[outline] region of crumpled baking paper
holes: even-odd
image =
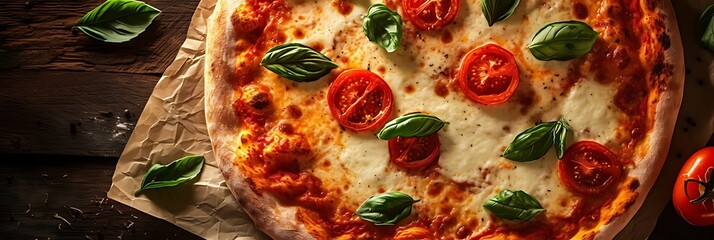
[[[216,0],[202,0],[197,7],[188,30],[187,37],[174,61],[166,70],[154,89],[120,158],[113,176],[108,197],[122,203],[174,224],[205,239],[269,239],[263,233],[256,229],[250,219],[229,191],[214,158],[205,122],[203,95],[204,84],[203,79],[206,20],[213,10]],[[153,163],[166,164],[185,155],[202,155],[206,158],[204,167],[198,180],[175,188],[146,191],[143,195],[134,196],[134,192],[140,184],[144,174]]]
[[[155,88],[116,167],[107,197],[169,222],[206,239],[269,239],[256,228],[228,189],[214,159],[205,121],[203,98],[203,78],[206,20],[213,10],[216,0],[202,0],[193,16],[186,39],[173,63],[169,66]],[[637,214],[615,239],[645,239],[655,226],[657,218],[669,200],[676,175],[687,157],[706,143],[714,128],[714,69],[712,54],[697,46],[694,28],[699,14],[706,6],[703,0],[678,1],[675,5],[686,56],[687,75],[684,97],[668,158],[657,181]],[[198,180],[175,188],[146,191],[144,195],[134,196],[134,192],[138,187],[145,173],[153,163],[166,164],[185,155],[202,155],[206,158],[205,165]]]

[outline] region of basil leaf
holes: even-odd
[[[171,187],[175,186],[193,179],[198,176],[202,169],[204,161],[204,156],[187,156],[172,162],[167,165],[155,164],[148,170],[143,179],[139,188],[135,193],[135,195],[139,195],[143,190],[160,188]]]
[[[402,21],[400,15],[393,11],[383,4],[377,3],[369,7],[367,15],[364,20],[363,25],[363,29],[368,39],[372,42],[380,46],[390,53],[396,51],[401,41],[402,35]]]
[[[511,16],[519,4],[521,0],[482,0],[481,5],[482,11],[489,25],[490,26],[499,21],[504,20]]]
[[[267,51],[262,60],[261,65],[273,72],[283,77],[294,81],[303,82],[310,82],[318,79],[330,72],[330,70],[336,68],[338,65],[331,61],[328,57],[317,51],[307,46],[297,43],[288,43],[276,46]]]
[[[697,27],[697,32],[700,37],[700,42],[702,46],[714,52],[714,5],[709,5],[706,9],[702,14],[699,19]]]
[[[411,214],[412,204],[421,200],[415,200],[409,195],[399,192],[388,192],[382,194],[373,196],[369,198],[357,209],[356,214],[365,220],[373,223],[376,225],[393,225]]]
[[[106,42],[117,43],[125,42],[130,40],[142,33],[152,23],[153,19],[161,13],[161,11],[141,1],[127,0],[107,0],[107,1],[90,11],[81,18],[75,27],[87,35],[95,39]]]
[[[573,131],[565,119],[561,117],[561,118],[556,124],[556,126],[553,131],[553,141],[556,148],[556,153],[559,160],[563,157],[566,147],[568,132]]]
[[[546,61],[551,60],[570,60],[581,56],[590,51],[599,33],[593,30],[590,26],[585,23],[577,21],[552,22],[540,29],[533,38],[531,43],[528,47],[533,56],[538,59]]]
[[[540,158],[545,155],[554,143],[552,132],[557,123],[553,122],[546,122],[532,127],[517,135],[503,153],[503,157],[514,161],[523,162],[529,162]]]
[[[529,221],[545,210],[537,200],[525,192],[520,190],[518,191],[502,190],[498,195],[487,200],[483,205],[484,209],[488,210],[498,217],[504,219],[519,222]]]
[[[387,140],[398,137],[423,137],[435,133],[449,123],[442,120],[437,117],[420,113],[410,113],[394,119],[387,123],[377,135],[378,139]]]

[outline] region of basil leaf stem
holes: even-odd
[[[387,123],[377,135],[378,139],[387,140],[398,137],[423,137],[437,132],[449,123],[442,120],[437,117],[417,112],[418,113],[410,113],[394,119]]]
[[[307,46],[297,43],[288,43],[273,47],[265,54],[260,64],[267,69],[283,77],[294,81],[303,82],[309,82],[314,81],[329,73],[331,69],[338,67],[338,65],[331,61],[328,57],[317,51]]]
[[[372,42],[380,46],[390,53],[396,51],[401,41],[402,35],[402,21],[400,15],[396,12],[391,10],[385,4],[377,3],[370,6],[363,23],[363,29],[368,39]]]
[[[187,156],[172,162],[167,165],[153,164],[147,172],[144,177],[139,188],[134,194],[138,196],[143,191],[149,189],[172,187],[196,178],[201,171],[203,166],[204,160],[204,156]]]
[[[543,157],[549,150],[555,144],[557,157],[562,158],[567,141],[568,132],[573,130],[571,128],[565,119],[562,118],[557,121],[541,123],[518,134],[506,149],[502,155],[503,157],[514,161],[523,162],[529,162]]]
[[[502,190],[498,195],[487,200],[483,205],[484,209],[488,210],[498,217],[504,219],[519,222],[529,221],[541,213],[546,211],[536,199],[525,192],[520,190],[518,191]]]
[[[88,36],[101,41],[115,43],[119,43],[128,41],[134,38],[144,31],[152,23],[153,19],[161,13],[161,11],[141,1],[127,0],[108,0],[86,14],[80,19],[75,27]]]
[[[573,131],[565,119],[561,117],[561,119],[557,122],[556,126],[553,131],[554,144],[556,148],[556,154],[558,159],[561,159],[563,157],[567,142],[568,133]]]
[[[714,51],[714,4],[708,6],[705,10],[701,15],[698,21],[697,28],[697,33],[700,39],[701,45],[711,51]]]
[[[482,0],[481,5],[482,11],[488,23],[489,27],[495,23],[499,21],[504,20],[511,16],[519,4],[521,0]]]
[[[389,192],[377,195],[368,198],[357,210],[356,213],[362,219],[373,223],[376,225],[393,225],[411,214],[412,205],[420,200],[415,200],[410,196],[404,193],[398,192]]]
[[[535,35],[531,43],[528,47],[533,56],[537,59],[546,61],[551,60],[561,60],[561,61],[573,59],[581,56],[590,51],[600,33],[593,30],[590,26],[583,22],[577,21],[552,22],[540,29]]]

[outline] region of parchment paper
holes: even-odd
[[[213,10],[216,0],[202,0],[197,7],[188,30],[187,37],[174,61],[166,70],[154,89],[120,158],[113,176],[108,197],[122,203],[174,224],[199,236],[209,239],[269,239],[255,228],[252,222],[242,209],[226,186],[214,159],[205,121],[203,94],[203,75],[206,21]],[[142,195],[135,197],[134,192],[138,187],[145,173],[153,163],[166,164],[185,155],[203,155],[206,159],[199,179],[191,184],[185,184],[176,188],[147,191]]]
[[[117,164],[108,197],[156,217],[170,222],[199,236],[209,239],[269,239],[256,228],[236,201],[226,186],[214,159],[206,128],[203,101],[203,74],[206,20],[212,11],[216,0],[202,0],[193,16],[186,39],[175,60],[167,69],[155,88]],[[691,72],[687,74],[684,97],[668,159],[658,179],[639,212],[618,236],[617,239],[645,239],[654,228],[658,216],[669,200],[676,175],[687,157],[706,143],[714,128],[714,67],[711,63],[712,54],[696,45],[694,30],[699,13],[712,1],[691,0],[687,1],[677,1],[675,5],[685,49],[687,69]],[[165,164],[186,155],[202,155],[206,157],[206,163],[199,179],[192,183],[169,189],[148,191],[138,197],[133,195],[148,168],[155,162]]]

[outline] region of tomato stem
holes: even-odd
[[[708,199],[714,199],[714,181],[712,181],[704,182],[699,180],[693,179],[686,179],[683,184],[684,184],[684,188],[685,196],[689,199],[691,204],[694,204],[702,202]],[[688,193],[687,184],[687,183],[692,182],[693,182],[698,184],[704,187],[704,191],[702,195],[692,200]],[[711,177],[712,173],[710,171],[708,178],[705,179],[711,179]]]

